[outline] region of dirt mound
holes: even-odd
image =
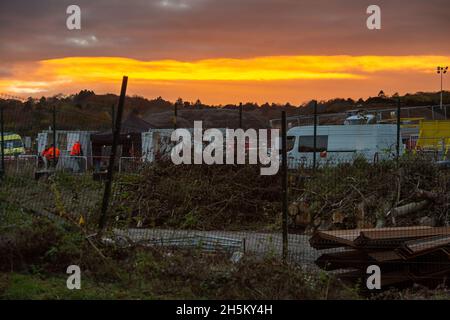
[[[239,128],[239,111],[235,110],[231,110],[214,108],[206,108],[204,109],[192,109],[178,110],[177,123],[177,127],[192,128],[195,121],[203,121],[203,128]],[[156,113],[148,113],[142,117],[144,120],[151,124],[156,128],[173,128],[173,111],[166,111],[168,112]],[[253,112],[243,112],[243,129],[252,128],[256,129],[263,128],[267,128],[269,125],[267,120],[260,114]]]

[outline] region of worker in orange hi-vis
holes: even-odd
[[[49,162],[55,165],[55,168],[60,156],[60,151],[56,146],[56,149],[52,143],[50,147],[45,149],[42,154],[44,161],[46,170],[48,168],[48,164]]]
[[[76,141],[74,144],[70,153],[71,156],[82,156],[82,152],[81,145],[79,141]]]
[[[82,166],[80,165],[82,164],[81,161],[82,161],[81,156],[83,155],[82,150],[81,143],[78,141],[76,141],[72,147],[70,154],[71,157],[74,157],[73,166],[74,173],[75,172],[79,172]]]
[[[43,159],[45,169],[47,169],[48,163],[48,154],[49,148],[47,145],[46,148],[42,151],[41,155],[42,161]]]

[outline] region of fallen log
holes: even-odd
[[[387,216],[392,215],[395,217],[403,216],[407,214],[413,213],[423,209],[430,203],[429,200],[423,200],[419,202],[414,202],[398,207],[392,209],[388,212]]]
[[[298,209],[298,203],[296,202],[292,202],[288,207],[288,211],[289,215],[293,217],[297,216],[299,210]]]
[[[288,207],[288,212],[289,214],[293,219],[294,224],[300,226],[306,226],[310,224],[312,220],[311,216],[311,211],[308,205],[303,198],[301,198],[291,203]]]
[[[425,199],[435,201],[439,198],[439,195],[437,193],[429,191],[418,189],[415,193],[415,197],[419,199]]]
[[[363,198],[363,199],[356,207],[356,220],[357,228],[363,228],[372,227],[370,223],[367,221],[366,214],[369,210],[370,207],[374,205],[377,201],[378,200],[376,196],[375,195],[371,195],[371,196]]]

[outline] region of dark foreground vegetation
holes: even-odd
[[[409,155],[400,159],[399,165],[394,161],[383,161],[373,165],[362,159],[352,162],[318,168],[314,174],[311,169],[303,168],[289,172],[290,224],[293,228],[302,227],[308,231],[337,229],[368,228],[386,226],[410,226],[424,224],[432,226],[443,226],[450,222],[448,212],[450,201],[450,170],[440,170],[433,161],[419,155]],[[145,169],[138,175],[120,177],[116,185],[116,196],[113,203],[114,215],[133,226],[160,227],[207,230],[280,230],[281,192],[279,176],[260,176],[258,166],[177,166],[162,163]],[[396,209],[402,206],[417,204],[417,208],[405,214]]]
[[[121,176],[116,183],[115,196],[113,204],[114,211],[113,215],[125,220],[131,225],[136,224],[149,227],[170,227],[188,229],[210,230],[271,229],[276,228],[280,219],[280,185],[278,176],[260,176],[259,166],[201,165],[188,165],[176,166],[167,162],[145,168],[139,175]]]
[[[105,298],[160,299],[180,298],[189,299],[305,299],[342,298],[355,298],[355,293],[325,274],[310,274],[293,265],[284,265],[277,259],[269,257],[261,260],[249,256],[237,263],[232,263],[226,254],[208,254],[195,250],[182,251],[140,246],[123,248],[102,245],[93,239],[88,240],[85,233],[75,226],[58,224],[45,218],[26,215],[10,207],[2,206],[0,248],[0,298],[25,299]],[[66,267],[72,264],[79,265],[82,271],[82,290],[69,291],[66,287]]]
[[[432,290],[416,287],[400,291],[391,290],[371,296],[360,290],[365,284],[347,285],[338,280],[331,274],[321,271],[306,269],[295,264],[283,264],[278,255],[269,253],[264,257],[247,254],[238,262],[232,262],[228,254],[203,252],[197,249],[185,250],[154,247],[137,244],[125,247],[106,243],[90,236],[96,232],[103,185],[88,175],[75,176],[60,172],[46,180],[34,181],[31,176],[24,173],[7,176],[0,185],[0,298],[60,299],[64,298],[117,298],[150,299],[185,298],[200,299],[269,299],[448,298],[447,289]],[[203,166],[177,167],[165,162],[138,172],[118,175],[115,181],[109,215],[109,229],[133,227],[200,230],[228,230],[281,231],[279,176],[260,176],[258,166]],[[290,171],[290,232],[307,232],[319,229],[344,229],[375,226],[448,225],[448,213],[450,189],[449,170],[441,170],[432,162],[421,156],[403,157],[398,165],[392,160],[373,165],[359,159],[352,164],[320,167],[314,174],[309,168]],[[66,287],[66,267],[73,264],[80,265],[82,272],[82,290],[69,291]],[[411,204],[423,203],[413,212],[403,215],[392,209]],[[112,237],[107,231],[104,237]]]
[[[236,263],[231,262],[227,254],[208,254],[195,250],[176,250],[137,246],[124,248],[103,245],[74,225],[66,224],[59,224],[42,217],[36,217],[25,214],[15,208],[2,204],[1,208],[0,267],[0,299],[7,299],[365,299],[369,298],[376,299],[449,299],[449,292],[442,288],[434,290],[417,287],[402,291],[392,290],[379,294],[361,294],[358,286],[348,286],[324,272],[308,271],[291,264],[284,264],[277,258],[268,256],[264,259],[248,256]],[[82,271],[82,290],[67,290],[66,285],[66,267],[72,264],[79,265]]]
[[[394,161],[382,161],[376,164],[370,164],[363,159],[358,159],[351,164],[342,164],[335,166],[326,166],[318,170],[312,178],[300,179],[293,183],[291,195],[293,199],[290,210],[291,216],[310,230],[346,229],[424,225],[435,226],[442,226],[450,224],[450,218],[448,214],[450,207],[450,170],[440,170],[436,163],[423,155],[409,155],[401,157],[398,164]]]
[[[279,176],[261,176],[259,166],[240,165],[214,166],[202,165],[176,166],[168,162],[162,162],[155,165],[148,165],[136,172],[117,175],[114,183],[109,215],[110,226],[121,227],[167,228],[199,230],[281,231],[281,185]],[[353,162],[319,167],[314,174],[311,169],[305,168],[289,171],[289,221],[292,232],[362,228],[423,225],[444,226],[450,222],[448,214],[450,201],[450,170],[440,170],[434,162],[421,155],[406,155],[401,158],[398,167],[395,161],[383,161],[373,165],[360,158]],[[8,175],[0,185],[0,200],[35,213],[69,216],[78,221],[81,217],[89,224],[97,221],[103,193],[103,183],[93,180],[91,175],[73,175],[61,172],[47,179],[36,181],[32,178],[32,172]],[[413,208],[402,212],[404,206]]]

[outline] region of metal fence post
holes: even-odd
[[[397,132],[396,151],[396,159],[397,165],[399,160],[400,154],[400,138],[401,140],[400,133],[400,114],[401,110],[400,99],[399,97],[397,100]]]
[[[111,127],[113,132],[115,125],[115,106],[113,103],[111,106],[111,114],[112,125]]]
[[[5,165],[4,146],[4,105],[0,106],[0,121],[1,141],[1,163],[0,178],[4,176],[5,174]]]
[[[243,114],[243,107],[242,103],[240,103],[239,108],[239,128],[242,128],[243,123],[242,119],[243,120],[242,118]]]
[[[99,223],[100,235],[105,227],[107,218],[107,212],[111,193],[113,174],[115,158],[116,158],[117,146],[119,143],[120,137],[121,125],[126,93],[128,78],[127,76],[124,76],[122,82],[121,90],[118,107],[117,114],[115,121],[115,127],[113,133],[113,140],[112,144],[109,165],[105,185],[104,194],[102,202],[101,213]]]
[[[288,194],[287,171],[287,130],[286,115],[286,111],[282,111],[281,139],[282,153],[282,161],[281,165],[282,173],[282,209],[282,235],[283,239],[282,256],[283,261],[286,262],[288,255]]]
[[[57,142],[56,135],[56,106],[53,106],[53,166],[56,171],[57,162],[56,151],[57,145],[56,140]]]
[[[173,118],[174,130],[178,129],[177,128],[177,122],[178,106],[178,102],[177,100],[174,104],[174,116]]]
[[[313,102],[314,108],[314,125],[313,150],[313,170],[315,173],[316,165],[316,158],[317,140],[317,101],[314,100]]]

